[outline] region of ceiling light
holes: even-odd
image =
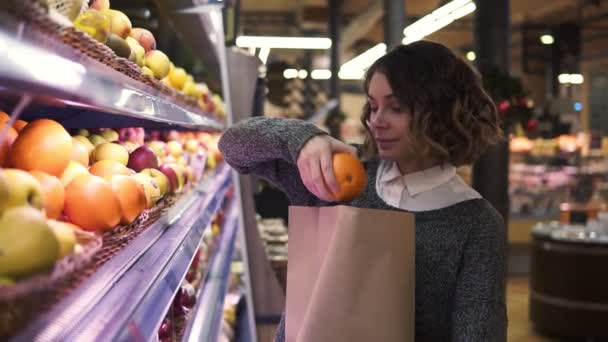
[[[474,51],[470,51],[466,53],[466,56],[467,60],[471,61],[475,61],[476,59],[476,53]]]
[[[283,73],[284,78],[287,79],[297,78],[298,76],[298,70],[296,69],[285,69]]]
[[[560,84],[581,84],[585,81],[583,75],[579,74],[568,74],[564,73],[558,75],[558,80]]]
[[[298,71],[298,77],[301,79],[306,79],[308,75],[308,72],[306,70],[302,69]]]
[[[363,70],[367,68],[374,62],[379,58],[386,54],[387,48],[386,44],[380,43],[369,49],[361,54],[346,62],[342,65],[340,71],[345,70]]]
[[[543,34],[540,38],[541,43],[545,45],[550,45],[554,43],[554,38],[552,35],[546,34],[544,36]]]
[[[318,37],[284,37],[262,36],[239,36],[236,40],[236,46],[243,48],[247,48],[251,47],[260,48],[265,47],[279,49],[329,49],[332,45],[331,39]]]
[[[454,21],[467,15],[476,10],[476,4],[471,0],[455,0],[439,8],[405,28],[403,32],[405,36],[401,43],[408,44],[422,39],[448,25]]]
[[[316,69],[311,72],[311,78],[314,79],[321,80],[326,79],[330,79],[332,74],[330,70],[324,69]]]

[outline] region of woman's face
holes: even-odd
[[[414,157],[412,147],[410,131],[411,114],[402,107],[394,94],[385,75],[375,71],[370,81],[367,94],[370,111],[370,115],[368,124],[378,149],[379,157],[383,159],[397,161],[405,161]]]

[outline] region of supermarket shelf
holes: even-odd
[[[45,314],[14,340],[19,341],[85,341],[148,340],[154,335],[186,273],[204,232],[221,203],[228,188],[231,184],[231,170],[225,163],[195,190],[177,203],[161,218],[135,239],[124,249],[105,264],[53,309]]]
[[[209,267],[193,312],[195,313],[190,320],[184,335],[184,341],[216,341],[218,337],[219,331],[223,317],[223,310],[225,297],[230,273],[230,269],[235,243],[238,224],[238,215],[237,204],[233,201],[231,204],[217,252],[209,263]]]
[[[0,31],[0,93],[10,98],[26,95],[32,96],[35,103],[54,106],[87,109],[80,117],[80,122],[97,122],[104,116],[119,121],[122,126],[141,126],[142,122],[155,123],[161,126],[179,126],[187,128],[221,131],[225,126],[209,114],[203,115],[191,111],[156,95],[156,90],[90,58],[79,55],[74,51],[61,45],[48,42],[43,48],[36,46],[35,42],[41,40],[40,33],[24,25],[19,25],[5,14],[0,13],[1,26]]]

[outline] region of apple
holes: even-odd
[[[159,158],[163,158],[169,154],[169,149],[166,143],[158,140],[154,140],[147,143],[147,146],[151,148]]]
[[[127,166],[137,172],[147,168],[158,168],[158,159],[156,155],[153,150],[146,146],[141,146],[135,150],[131,153],[129,157]]]
[[[125,39],[131,50],[134,53],[135,57],[135,62],[138,66],[142,67],[144,65],[143,62],[145,53],[145,49],[141,46],[137,40],[130,36]]]
[[[179,172],[168,164],[163,164],[159,166],[158,170],[164,174],[167,178],[169,182],[169,192],[174,193],[174,192],[178,192],[180,189]]]
[[[184,69],[180,67],[178,67],[170,70],[168,77],[170,83],[173,88],[180,90],[183,88],[187,78],[187,75]]]
[[[138,42],[144,49],[146,53],[152,50],[156,49],[156,42],[154,37],[151,32],[145,29],[141,28],[133,28],[129,34],[133,38],[138,41]]]
[[[128,128],[122,128],[118,130],[119,137],[119,141],[129,141],[142,145],[144,144],[144,133],[145,135],[143,128],[130,127]]]
[[[76,129],[72,131],[72,136],[82,136],[87,137],[91,135],[89,131],[86,129]]]
[[[151,69],[144,65],[142,68],[142,74],[151,78],[154,78],[154,73]]]
[[[119,144],[125,147],[127,150],[129,154],[139,147],[139,145],[134,142],[130,141],[120,141]]]
[[[90,155],[94,149],[95,147],[92,143],[87,137],[79,135],[71,137],[74,140],[76,140],[80,142],[86,147],[89,154]]]
[[[171,169],[175,173],[177,180],[177,186],[173,189],[176,189],[173,191],[178,193],[182,191],[184,186],[186,183],[186,176],[184,172],[183,166],[176,163],[169,163],[163,165],[163,173],[164,173],[171,179],[169,172],[167,168]]]
[[[110,8],[110,1],[108,0],[94,0],[90,7],[91,8],[99,11],[106,10]]]
[[[73,253],[77,242],[75,231],[78,227],[70,223],[58,221],[52,219],[48,219],[47,223],[52,230],[56,237],[59,243],[59,258],[62,258],[68,255]]]
[[[115,142],[119,140],[119,134],[115,130],[109,129],[101,132],[101,136],[108,142]]]
[[[160,190],[161,196],[164,196],[167,192],[171,190],[171,186],[170,181],[167,175],[158,169],[147,168],[139,172],[142,174],[148,175],[156,181],[158,185]]]
[[[186,151],[192,154],[197,152],[200,146],[200,144],[198,140],[194,139],[188,139],[185,144],[184,146]]]
[[[88,169],[84,166],[76,161],[70,160],[68,165],[61,175],[60,180],[64,187],[66,187],[70,184],[73,179],[82,174],[89,174]]]
[[[188,162],[187,161],[184,157],[181,156],[177,158],[177,163],[183,166],[188,166]]]
[[[117,161],[126,166],[129,161],[130,156],[127,148],[119,144],[115,143],[110,143],[108,142],[97,145],[93,151],[91,156],[93,162],[96,162],[104,160],[113,160]]]
[[[165,78],[169,74],[170,68],[170,61],[166,54],[159,50],[151,50],[147,51],[144,57],[144,65],[150,69],[153,73],[155,78],[159,80]]]
[[[39,210],[43,210],[45,204],[42,186],[36,178],[27,172],[19,169],[4,169],[1,171],[3,177],[6,182],[5,187],[6,187],[3,191],[4,195],[0,204],[0,216],[9,208],[20,206],[29,206]]]
[[[97,134],[94,134],[88,137],[93,146],[96,146],[100,144],[108,142],[102,136]]]
[[[105,15],[109,18],[111,23],[110,28],[112,33],[124,39],[129,35],[132,28],[131,22],[127,16],[123,13],[117,10],[107,9],[99,11]]]
[[[179,142],[175,141],[169,141],[167,144],[170,154],[177,158],[181,156],[183,151],[182,145]]]
[[[186,183],[191,183],[195,181],[195,177],[194,170],[191,166],[188,165],[184,167],[184,171],[186,180]]]
[[[146,195],[146,208],[149,209],[153,207],[156,203],[156,202],[162,198],[159,185],[152,177],[141,173],[137,173],[131,177],[138,181],[143,188]]]
[[[171,322],[169,319],[164,319],[160,327],[158,332],[159,336],[161,339],[166,338],[170,338],[171,336],[172,327]]]

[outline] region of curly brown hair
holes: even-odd
[[[441,163],[450,163],[456,166],[471,164],[477,159],[486,147],[499,141],[503,136],[494,102],[483,88],[480,75],[466,62],[457,56],[448,48],[440,44],[428,41],[420,41],[407,45],[400,45],[373,63],[366,73],[364,87],[367,94],[372,76],[377,72],[385,75],[393,92],[403,108],[407,108],[413,114],[410,129],[415,150],[421,151],[420,156],[435,158]],[[369,127],[370,107],[366,102],[361,119],[367,131],[366,148],[366,157],[375,156],[378,152]]]

